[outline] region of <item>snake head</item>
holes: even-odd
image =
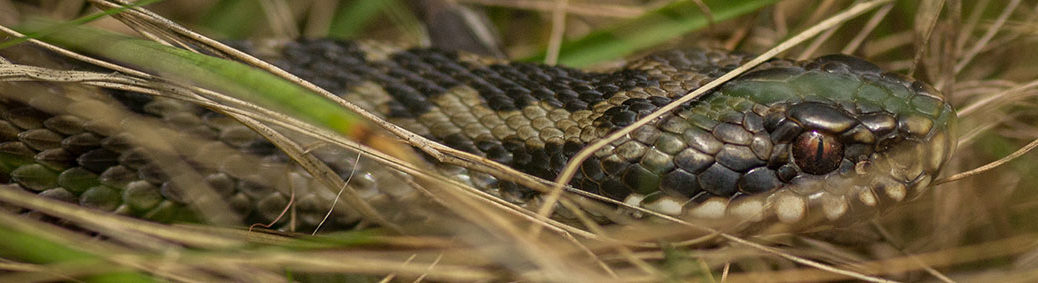
[[[936,89],[922,82],[887,72],[864,60],[844,55],[830,55],[803,62],[778,60],[767,63],[659,119],[654,124],[640,128],[599,155],[602,167],[623,167],[616,175],[630,192],[621,199],[626,202],[662,212],[711,219],[734,217],[754,223],[776,218],[781,223],[853,222],[884,211],[891,205],[920,196],[928,189],[957,143],[950,132],[957,114]],[[701,67],[718,68],[718,61],[731,60],[729,69],[741,61],[691,52],[674,53],[652,59],[652,68],[666,70],[654,73],[663,85],[699,85],[677,75],[683,72],[710,73]],[[635,164],[632,158],[634,144],[646,146]],[[604,195],[620,190],[602,185]],[[688,59],[700,55],[702,60]],[[649,173],[661,176],[655,180]],[[645,70],[646,65],[634,65]]]

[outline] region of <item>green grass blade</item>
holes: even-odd
[[[109,9],[77,18],[61,24],[53,25],[49,28],[26,33],[27,37],[16,38],[0,42],[0,50],[26,41],[31,38],[38,38],[54,32],[59,31],[64,28],[82,25],[100,19],[104,17],[121,13],[126,10],[138,7],[143,7],[163,0],[143,0],[135,3],[117,8]]]
[[[183,49],[162,45],[153,41],[142,40],[84,27],[69,26],[39,38],[51,43],[126,63],[146,71],[214,90],[279,111],[283,111],[307,121],[313,122],[349,136],[354,137],[368,130],[364,120],[304,88],[267,72],[236,62],[191,52]],[[28,22],[22,27],[29,31],[45,30],[54,27],[53,23],[37,20]]]
[[[565,42],[561,47],[558,64],[579,67],[607,60],[620,58],[638,50],[653,46],[707,26],[710,22],[706,14],[692,1],[678,1],[615,26],[593,32],[579,39]],[[703,2],[710,8],[714,21],[722,21],[752,12],[778,1],[772,0],[704,0]],[[543,61],[546,53],[542,52],[535,56],[522,59],[526,61]]]

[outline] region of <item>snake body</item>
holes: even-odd
[[[883,71],[871,63],[850,56],[832,55],[807,61],[773,60],[604,147],[583,163],[571,187],[666,214],[712,219],[731,217],[751,221],[803,222],[812,219],[833,222],[853,220],[924,193],[951,153],[956,141],[948,134],[956,115],[936,90],[922,82]],[[538,177],[554,180],[568,160],[587,144],[628,125],[752,58],[746,54],[696,49],[674,49],[651,54],[615,70],[593,71],[485,58],[462,53],[420,48],[404,49],[366,42],[321,40],[289,42],[245,42],[239,47],[383,116],[391,122],[449,146],[494,160]],[[91,130],[91,117],[36,108],[30,99],[6,99],[1,102],[0,153],[8,160],[3,164],[4,180],[43,195],[108,210],[165,221],[176,220],[190,200],[161,166],[140,156],[148,151],[117,130]],[[288,202],[288,186],[293,188],[304,224],[314,225],[329,208],[332,196],[300,189],[314,185],[268,142],[225,116],[180,101],[123,92],[108,95],[132,111],[198,141],[193,154],[180,154],[236,213],[238,221],[271,220]],[[518,204],[533,204],[540,197],[535,191],[473,171],[456,174],[479,188]],[[354,174],[353,185],[379,195],[392,182],[372,173],[374,166],[349,164],[349,157],[317,153],[343,176]],[[212,162],[199,161],[215,155],[222,157]],[[342,214],[341,224],[347,225],[351,218]]]

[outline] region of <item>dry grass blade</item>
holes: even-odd
[[[567,12],[566,11],[569,1],[567,0],[562,0],[557,2],[555,9],[552,12],[552,22],[550,39],[544,63],[548,65],[556,65],[565,32],[565,25]]]
[[[941,267],[980,259],[995,258],[1009,254],[1017,254],[1035,247],[1036,243],[1032,235],[1022,235],[1016,237],[985,243],[929,253],[854,264],[859,267],[872,267],[864,269],[875,271],[875,275],[897,273],[918,268],[914,261],[921,260],[935,267]],[[769,282],[793,282],[837,280],[841,278],[817,270],[804,269],[782,271],[732,275],[728,279],[738,282],[761,280],[765,280]]]
[[[642,14],[646,11],[652,9],[638,6],[620,5],[615,5],[599,3],[574,3],[574,5],[567,5],[564,12],[578,15],[611,17],[626,18],[632,18]],[[534,10],[550,12],[556,9],[556,2],[552,1],[534,0],[459,0],[458,2],[484,5],[488,6],[509,7],[509,8]]]
[[[296,24],[296,20],[290,12],[288,4],[285,0],[260,0],[259,5],[267,16],[269,20],[271,28],[276,31],[275,33],[286,38],[298,38],[299,36],[298,32],[299,28]]]
[[[437,263],[435,258],[430,260],[414,261],[404,263],[400,259],[390,258],[382,258],[364,254],[350,255],[332,255],[317,253],[300,252],[296,253],[224,254],[207,256],[203,258],[196,258],[184,259],[196,261],[200,265],[235,265],[244,264],[275,269],[285,268],[306,272],[343,272],[359,274],[384,274],[393,273],[404,276],[415,277],[424,277],[432,280],[458,282],[497,280],[501,279],[498,275],[490,271],[471,266]]]
[[[945,5],[945,0],[928,0],[922,1],[918,9],[918,13],[916,18],[914,31],[916,36],[916,52],[911,65],[908,71],[909,75],[915,74],[917,67],[921,63],[925,52],[933,34],[935,28],[939,19],[940,14]]]
[[[973,115],[976,112],[986,107],[991,109],[993,104],[1004,104],[1012,102],[1022,98],[1025,96],[1031,91],[1038,87],[1038,81],[1033,81],[1026,84],[1015,86],[1006,90],[985,96],[982,99],[962,108],[958,111],[959,115],[965,117]]]
[[[974,6],[968,11],[971,11],[966,23],[963,25],[960,33],[964,34],[968,34],[976,28],[979,23],[986,8],[991,4],[989,0],[981,0],[975,2]],[[957,39],[955,46],[957,50],[963,50],[966,44],[969,37],[963,36]]]
[[[58,47],[54,45],[43,42],[36,39],[29,39],[30,43],[38,45],[44,48],[55,52],[61,55],[66,56],[72,59],[81,61],[104,68],[114,70],[137,77],[145,78],[151,76],[145,73],[134,70],[101,60],[96,59]],[[25,38],[25,35],[0,24],[0,32],[19,38]]]
[[[954,69],[955,73],[959,73],[963,69],[982,51],[990,40],[999,32],[1001,27],[1005,24],[1009,16],[1015,11],[1016,7],[1020,4],[1021,0],[1010,0],[1005,8],[996,20],[980,39],[975,43],[973,47],[968,50],[956,64]]]
[[[403,231],[399,226],[389,221],[374,208],[361,198],[359,194],[345,181],[334,172],[330,167],[313,155],[305,152],[302,147],[283,134],[253,119],[239,115],[231,114],[230,116],[245,124],[271,141],[305,169],[328,188],[340,188],[339,193],[336,194],[336,202],[343,196],[347,206],[337,208],[355,210],[373,222],[395,231]],[[337,209],[333,204],[332,209]]]
[[[802,53],[795,59],[800,60],[805,60],[811,58],[821,45],[827,41],[831,36],[835,34],[840,25],[837,25],[827,30],[821,34],[816,37],[814,41],[806,47]]]
[[[940,281],[949,283],[956,282],[946,275],[937,270],[928,263],[910,253],[905,251],[902,243],[894,238],[885,227],[875,221],[870,221],[871,226],[883,237],[885,241],[892,244],[903,255],[909,258],[922,269],[933,276]]]
[[[878,25],[883,21],[894,6],[893,3],[884,6],[877,10],[873,16],[868,21],[858,34],[842,49],[840,53],[845,54],[853,54]]]
[[[953,175],[943,179],[940,179],[934,182],[937,185],[956,181],[983,173],[990,170],[994,169],[1018,158],[1038,147],[1038,139],[1036,139],[1011,154],[1000,159],[971,170]]]
[[[312,235],[316,235],[320,230],[327,222],[331,216],[334,209],[339,200],[343,193],[347,191],[347,186],[356,174],[356,167],[352,168],[348,178],[344,182],[339,188],[339,191],[336,195],[331,206],[332,208],[328,210],[324,217],[311,234]],[[352,164],[359,164],[362,155],[358,153],[356,158]],[[399,230],[399,228],[394,225],[390,229]],[[355,194],[353,191],[351,194]]]
[[[32,194],[11,188],[0,189],[0,200],[23,207],[39,211],[54,216],[69,220],[85,227],[94,227],[101,231],[132,232],[137,232],[167,239],[176,239],[180,242],[192,246],[219,249],[241,247],[244,243],[240,241],[214,235],[198,234],[190,234],[186,235],[176,229],[163,225],[126,217],[113,215],[54,200],[39,198]]]

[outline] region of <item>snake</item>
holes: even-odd
[[[938,90],[919,80],[883,70],[865,60],[846,55],[827,55],[808,60],[773,59],[609,143],[581,163],[570,187],[632,206],[677,217],[758,223],[850,223],[884,212],[896,204],[924,195],[948,160],[957,142],[951,132],[957,115]],[[543,179],[554,180],[575,154],[589,144],[627,126],[754,58],[752,54],[700,48],[678,48],[654,52],[612,69],[589,70],[506,60],[432,48],[405,48],[375,42],[321,39],[236,42],[233,46],[276,65],[417,134]],[[232,211],[234,222],[242,224],[276,220],[291,200],[302,226],[314,226],[322,222],[335,199],[279,149],[251,129],[218,112],[183,101],[126,91],[98,90],[92,96],[124,109],[126,120],[145,121],[170,133],[169,141],[190,140],[187,146],[174,146],[176,155],[197,178],[191,183],[147,156],[151,150],[118,127],[98,127],[94,117],[76,113],[73,106],[41,109],[35,94],[7,91],[0,99],[0,181],[20,190],[97,209],[163,222],[208,221],[194,210],[188,184],[203,183]],[[358,162],[340,150],[317,150],[313,152],[369,200],[390,199],[406,192],[399,178],[380,173],[375,162]],[[442,167],[445,173],[506,201],[531,207],[544,197],[541,193],[471,169]],[[336,209],[331,226],[352,228],[358,217]],[[68,87],[28,88],[38,93],[72,91]]]

